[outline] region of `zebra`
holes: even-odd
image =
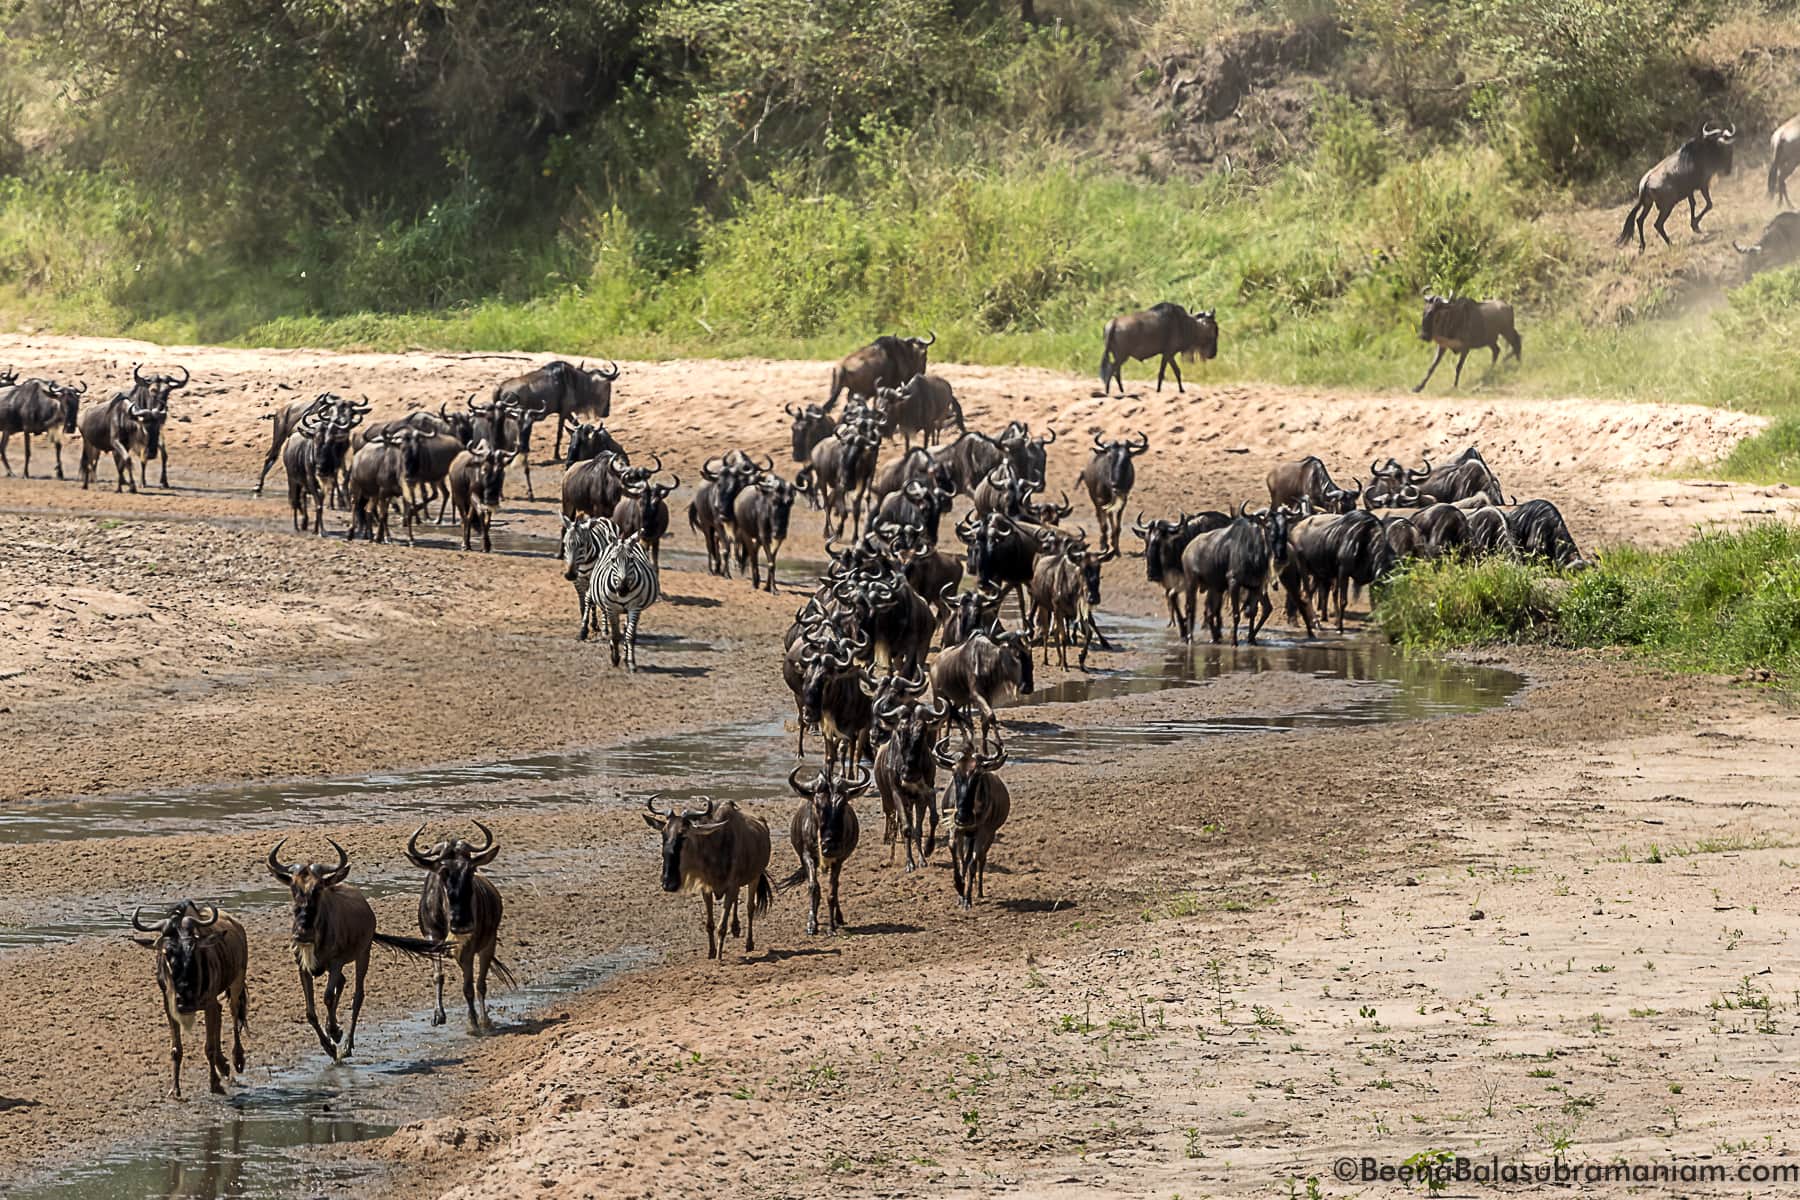
[[[565,533],[565,573],[579,580],[585,564],[586,581],[583,596],[582,637],[592,626],[593,613],[598,612],[610,642],[613,666],[621,665],[621,650],[626,670],[636,672],[635,642],[639,614],[660,599],[659,574],[638,533],[622,539],[614,522],[600,517],[573,523],[574,536]]]
[[[594,627],[594,611],[588,601],[590,580],[593,568],[602,551],[601,539],[592,527],[593,521],[589,518],[571,519],[563,517],[563,547],[564,577],[574,585],[580,609],[581,621],[577,636],[577,640],[586,641]]]

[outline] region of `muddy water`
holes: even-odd
[[[1223,735],[1365,725],[1469,712],[1506,703],[1520,691],[1524,680],[1508,672],[1403,656],[1372,642],[1272,643],[1258,647],[1183,646],[1152,622],[1110,618],[1105,629],[1133,650],[1140,666],[1063,681],[1022,699],[1004,718],[1014,761],[1059,761],[1088,751]],[[67,841],[130,835],[177,836],[201,823],[229,820],[234,828],[286,829],[469,809],[512,811],[595,804],[636,804],[656,790],[675,803],[701,795],[757,800],[779,791],[794,760],[794,738],[779,719],[645,738],[616,747],[378,774],[244,787],[220,787],[20,805],[0,812],[0,840]],[[311,1196],[341,1189],[370,1168],[352,1158],[299,1151],[382,1136],[394,1126],[445,1107],[451,1100],[437,1074],[464,1037],[430,1029],[424,1011],[371,1032],[372,1061],[343,1067],[308,1064],[260,1074],[192,1126],[152,1144],[127,1140],[97,1161],[56,1174],[9,1196],[70,1200],[130,1196]],[[1262,672],[1298,674],[1350,684],[1331,705],[1250,716],[1165,719],[1151,715],[1114,724],[1063,726],[1054,706],[1195,687],[1221,675]],[[1,915],[0,955],[49,942],[120,931],[123,897],[68,898],[51,913]],[[632,949],[566,968],[507,996],[503,1010],[518,1016],[561,994],[648,961],[648,951]],[[281,904],[285,896],[257,882],[209,895],[238,909]],[[379,894],[416,887],[416,877],[375,875],[366,881]],[[552,855],[507,877],[564,869]]]

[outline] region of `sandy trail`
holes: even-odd
[[[1541,1154],[1559,1138],[1591,1155],[1780,1150],[1793,1115],[1771,1047],[1792,1018],[1781,848],[1797,839],[1779,803],[1794,768],[1790,716],[1717,682],[1669,681],[1608,656],[1530,656],[1535,688],[1517,708],[1428,724],[1089,751],[1007,768],[1019,800],[986,905],[955,912],[943,864],[913,876],[858,858],[845,897],[859,932],[814,944],[801,934],[798,897],[783,896],[756,961],[707,965],[693,899],[658,895],[649,833],[615,793],[631,783],[508,810],[528,787],[500,781],[385,799],[336,833],[381,892],[382,927],[406,930],[414,909],[394,866],[412,825],[492,810],[507,846],[496,874],[515,896],[513,961],[527,980],[623,944],[659,947],[665,963],[559,1004],[569,1020],[481,1043],[452,1071],[468,1102],[385,1146],[406,1168],[371,1188],[474,1195],[935,1193],[1284,1194],[1348,1146],[1399,1158],[1431,1146]],[[771,652],[809,580],[797,564],[773,598],[698,572],[680,519],[641,675],[626,679],[573,639],[574,597],[548,551],[557,509],[508,498],[502,554],[464,555],[436,528],[414,549],[292,534],[278,467],[267,498],[251,499],[272,405],[326,388],[371,396],[379,413],[465,396],[524,363],[496,356],[326,354],[6,337],[0,359],[117,384],[135,361],[183,361],[196,373],[170,427],[172,491],[131,496],[38,478],[0,482],[0,728],[15,753],[0,800],[344,774],[615,746],[638,737],[792,716]],[[1480,446],[1513,492],[1555,498],[1582,543],[1675,541],[1695,525],[1792,512],[1788,499],[1665,476],[1722,454],[1761,421],[1721,410],[1445,396],[1345,396],[1244,386],[1096,401],[1087,381],[1046,372],[946,366],[975,428],[1018,417],[1061,434],[1050,454],[1053,491],[1072,485],[1093,431],[1148,433],[1139,497],[1152,513],[1258,498],[1270,462],[1319,450],[1343,476],[1375,458]],[[0,1004],[36,1015],[1,1032],[0,1171],[76,1156],[144,1113],[186,1119],[160,1102],[167,1052],[141,950],[110,937],[5,952]],[[30,927],[71,904],[261,881],[269,830],[225,823],[49,844],[0,840],[0,929]],[[734,444],[786,460],[786,404],[820,398],[821,363],[626,363],[609,425],[631,448],[660,451],[690,492],[701,460]],[[1064,729],[1293,710],[1342,700],[1340,683],[1241,666],[1191,690],[1046,707],[1017,720]],[[249,904],[259,1065],[310,1056],[276,904]],[[1097,667],[1141,666],[1162,606],[1134,559],[1107,570],[1103,611],[1143,632]],[[378,961],[367,1022],[377,1028],[423,1002],[419,971]],[[769,818],[783,870],[790,799],[776,774],[749,803]],[[794,562],[821,557],[816,515],[795,515]],[[539,497],[554,497],[555,468],[534,469]]]

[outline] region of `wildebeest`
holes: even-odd
[[[1163,585],[1171,628],[1181,629],[1180,600],[1185,583],[1181,568],[1181,554],[1189,543],[1201,533],[1228,525],[1232,519],[1227,513],[1210,511],[1192,515],[1184,513],[1178,521],[1156,520],[1145,523],[1141,511],[1133,527],[1133,533],[1143,541],[1147,580]]]
[[[861,530],[864,509],[875,472],[881,438],[873,418],[841,422],[833,434],[823,439],[812,448],[809,460],[825,514],[823,537],[843,536],[847,521],[853,535]],[[833,516],[837,519],[834,533]]]
[[[1364,489],[1359,479],[1354,489],[1344,489],[1335,483],[1322,460],[1316,456],[1309,455],[1299,461],[1279,463],[1269,471],[1266,479],[1271,508],[1296,507],[1304,500],[1317,512],[1342,514],[1354,510],[1362,497]]]
[[[1135,468],[1132,460],[1146,452],[1149,444],[1147,436],[1140,432],[1134,438],[1107,441],[1094,434],[1092,456],[1081,472],[1080,481],[1087,491],[1096,513],[1100,531],[1100,551],[1118,547],[1123,512],[1135,483]]]
[[[794,419],[791,431],[791,454],[794,462],[804,464],[809,462],[812,448],[835,430],[837,421],[827,406],[819,405],[796,406],[788,403],[783,410]]]
[[[1666,244],[1671,244],[1665,228],[1667,218],[1682,198],[1689,202],[1691,229],[1698,234],[1702,218],[1714,207],[1709,185],[1716,175],[1728,175],[1732,172],[1735,126],[1716,128],[1708,121],[1697,136],[1686,140],[1677,151],[1657,164],[1641,178],[1634,205],[1627,215],[1616,245],[1623,246],[1629,243],[1635,230],[1640,252],[1645,248],[1643,224],[1653,206],[1659,212],[1653,228]],[[1705,208],[1695,212],[1694,192],[1705,198]]]
[[[360,417],[354,413],[341,417],[336,409],[322,405],[306,416],[284,440],[281,451],[293,523],[296,532],[308,529],[308,506],[312,508],[312,524],[318,536],[326,536],[323,515],[328,493],[336,484],[350,446],[351,427]]]
[[[889,493],[877,509],[873,524],[878,529],[887,524],[915,527],[920,530],[927,545],[935,545],[939,538],[942,516],[952,507],[955,497],[953,492],[928,480],[914,479],[896,491]]]
[[[1468,518],[1463,510],[1450,503],[1434,503],[1409,518],[1418,532],[1421,552],[1427,558],[1454,557],[1460,555],[1467,541]]]
[[[1058,434],[1052,428],[1043,435],[1034,437],[1024,421],[1014,420],[994,439],[1006,455],[1015,473],[1019,478],[1033,481],[1041,488],[1046,484],[1047,447],[1057,442]]]
[[[1099,371],[1104,393],[1116,380],[1123,395],[1122,366],[1126,359],[1141,360],[1160,356],[1156,388],[1159,392],[1167,370],[1173,366],[1179,392],[1184,390],[1178,356],[1185,355],[1191,362],[1196,355],[1204,361],[1216,357],[1219,332],[1214,310],[1197,310],[1191,313],[1178,303],[1162,302],[1147,309],[1114,318],[1105,325],[1103,351]]]
[[[414,545],[413,527],[416,509],[406,501],[404,462],[407,443],[415,443],[420,436],[416,430],[404,430],[397,434],[387,434],[367,441],[351,462],[348,489],[352,512],[351,524],[346,532],[346,540],[353,540],[360,530],[369,541],[389,542],[389,509],[396,502],[400,503],[408,546]]]
[[[1447,297],[1426,293],[1420,330],[1420,340],[1436,344],[1436,352],[1424,378],[1412,389],[1415,393],[1423,390],[1447,351],[1453,350],[1458,353],[1452,386],[1459,386],[1461,371],[1469,352],[1486,347],[1492,351],[1490,371],[1499,360],[1501,352],[1499,344],[1503,339],[1509,346],[1512,358],[1517,362],[1521,359],[1522,340],[1516,331],[1512,306],[1502,301],[1478,301],[1452,294]]]
[[[1544,560],[1563,568],[1581,569],[1587,566],[1559,511],[1554,504],[1546,500],[1533,499],[1504,510],[1507,523],[1522,556]]]
[[[662,834],[662,887],[665,892],[698,891],[704,899],[709,959],[722,959],[725,936],[739,933],[738,909],[740,889],[750,889],[744,926],[745,953],[754,953],[754,919],[767,911],[774,892],[767,870],[772,849],[767,823],[742,812],[732,800],[718,806],[708,798],[704,811],[658,812],[654,795],[646,799],[646,823]],[[722,904],[716,931],[713,920],[714,898]]]
[[[819,930],[818,916],[822,898],[826,898],[828,931],[834,935],[846,922],[839,899],[841,870],[859,843],[860,825],[851,801],[867,792],[872,780],[868,769],[858,768],[849,776],[815,772],[811,783],[802,783],[800,777],[805,767],[795,767],[788,778],[791,789],[804,800],[790,822],[790,840],[801,866],[780,885],[784,890],[805,881],[809,886],[810,906],[806,933],[816,935]],[[821,874],[829,874],[828,897],[822,897]]]
[[[587,415],[602,421],[610,415],[612,382],[621,374],[616,364],[609,363],[607,368],[592,368],[558,359],[526,374],[505,380],[494,388],[493,401],[500,406],[513,405],[523,416],[520,444],[510,448],[528,453],[530,428],[535,422],[550,416],[557,416],[557,430],[552,456],[560,460],[563,431],[563,418]]]
[[[242,925],[214,905],[203,909],[188,900],[163,909],[152,923],[144,922],[142,905],[132,913],[132,928],[155,937],[132,939],[155,953],[155,976],[169,1028],[172,1082],[170,1095],[181,1098],[182,1031],[192,1031],[197,1014],[205,1014],[205,1048],[211,1092],[224,1094],[223,1081],[244,1071],[246,1063],[243,1035],[248,1026],[246,978],[248,963],[247,939]],[[228,1061],[222,1050],[222,998],[230,1009],[234,1049]]]
[[[961,907],[970,908],[975,898],[984,898],[985,871],[989,854],[998,832],[1010,815],[1010,792],[997,773],[1005,765],[1007,754],[1002,744],[992,756],[985,753],[985,738],[979,750],[971,739],[966,738],[960,754],[947,751],[947,737],[933,749],[937,762],[952,772],[944,791],[944,807],[953,813],[951,843],[953,882]]]
[[[1744,278],[1748,279],[1758,271],[1778,269],[1800,260],[1800,212],[1786,211],[1778,214],[1767,223],[1756,243],[1746,247],[1734,240],[1732,245],[1739,254],[1744,255]]]
[[[1114,547],[1098,553],[1090,550],[1082,538],[1072,536],[1038,557],[1029,589],[1032,597],[1030,627],[1043,646],[1044,662],[1048,667],[1053,634],[1058,648],[1059,666],[1067,670],[1067,647],[1079,636],[1078,668],[1084,669],[1096,631],[1093,613],[1100,601],[1099,590],[1102,565],[1118,553]]]
[[[840,770],[851,767],[869,756],[874,721],[873,682],[862,665],[854,661],[848,648],[840,643],[826,648],[809,650],[801,655],[800,662],[803,672],[799,697],[802,726],[818,729],[826,745],[826,770]]]
[[[1335,602],[1338,632],[1343,633],[1347,603],[1353,589],[1358,593],[1386,576],[1394,564],[1394,554],[1382,521],[1370,512],[1355,510],[1345,514],[1323,514],[1297,521],[1289,531],[1289,550],[1280,574],[1290,621],[1297,615],[1303,617],[1309,638],[1315,634],[1313,604],[1320,622],[1329,618]],[[1309,590],[1314,604],[1307,602]]]
[[[995,706],[1018,696],[1031,694],[1034,688],[1032,655],[1028,639],[1023,633],[978,629],[959,642],[942,650],[930,669],[933,694],[950,705],[959,723],[972,733],[976,731],[971,709],[981,714],[980,739],[985,747],[997,723]]]
[[[491,448],[483,441],[473,448],[461,452],[451,463],[446,478],[451,501],[461,523],[465,550],[471,549],[471,534],[478,529],[482,538],[484,552],[491,552],[491,531],[493,516],[501,506],[506,467],[516,453]]]
[[[877,705],[876,718],[889,732],[874,756],[874,777],[881,797],[886,826],[884,832],[891,864],[896,833],[906,842],[906,870],[922,867],[935,848],[938,814],[934,801],[936,786],[935,758],[932,753],[938,728],[951,709],[940,697],[929,703],[916,698],[904,698],[886,697]]]
[[[709,458],[702,464],[701,473],[704,481],[686,510],[690,530],[701,534],[707,548],[710,573],[729,578],[735,535],[735,500],[741,490],[752,485],[761,474],[773,470],[773,459],[765,455],[763,465],[758,465],[740,450],[734,450],[721,457]]]
[[[938,447],[933,453],[933,458],[949,470],[954,488],[960,493],[970,494],[990,472],[1007,459],[1006,451],[991,437],[978,431],[969,431],[949,444]]]
[[[772,594],[775,590],[777,558],[788,535],[790,515],[797,493],[795,485],[776,474],[765,472],[758,476],[753,486],[739,490],[734,501],[734,526],[737,535],[736,550],[740,577],[747,568],[752,577],[753,588],[765,587],[762,577],[762,559],[767,556],[767,577],[766,590]]]
[[[1496,475],[1474,447],[1469,447],[1456,459],[1433,468],[1427,458],[1424,471],[1410,473],[1409,480],[1417,489],[1420,501],[1427,504],[1435,502],[1454,503],[1482,496],[1490,505],[1501,505],[1505,503],[1502,487]]]
[[[1248,613],[1248,641],[1254,645],[1257,633],[1270,614],[1266,593],[1272,555],[1278,568],[1286,559],[1286,516],[1281,509],[1270,509],[1271,532],[1267,533],[1259,523],[1246,515],[1247,505],[1241,505],[1237,517],[1228,525],[1196,536],[1183,551],[1181,560],[1185,601],[1182,625],[1182,638],[1191,640],[1197,627],[1196,597],[1202,589],[1207,593],[1205,616],[1215,644],[1222,639],[1222,604],[1228,596],[1232,610],[1232,644],[1238,645],[1238,626],[1246,609]]]
[[[905,447],[910,450],[915,434],[924,446],[936,444],[940,431],[953,423],[959,434],[967,432],[962,411],[949,382],[940,376],[924,373],[915,375],[896,387],[877,388],[876,398],[885,416],[902,438]]]
[[[636,534],[649,549],[653,564],[660,568],[660,543],[668,534],[671,519],[666,498],[681,485],[679,475],[671,473],[671,481],[666,484],[655,482],[652,477],[626,479],[622,485],[623,493],[612,512],[612,519],[624,538]]]
[[[1000,594],[978,585],[968,590],[955,594],[944,593],[940,597],[948,611],[942,618],[942,632],[939,648],[947,648],[965,640],[979,629],[999,633],[998,621],[1001,604]]]
[[[1773,130],[1770,140],[1771,159],[1768,174],[1768,194],[1771,199],[1779,197],[1779,203],[1786,208],[1793,207],[1787,189],[1787,179],[1800,164],[1800,116],[1796,116]]]
[[[573,423],[564,418],[561,423],[567,430],[569,436],[568,449],[562,460],[565,469],[605,454],[612,454],[625,464],[629,464],[629,455],[624,448],[612,435],[603,423]]]
[[[622,472],[628,468],[625,461],[610,453],[603,453],[594,458],[578,462],[565,471],[561,488],[562,513],[566,520],[582,516],[610,518],[623,494],[624,481]]]
[[[832,371],[827,410],[835,404],[840,394],[847,390],[853,395],[873,397],[881,387],[896,387],[927,370],[928,348],[935,343],[935,332],[925,338],[884,335],[846,357]]]
[[[21,383],[0,386],[0,462],[9,477],[14,474],[4,451],[13,433],[22,435],[24,442],[23,474],[28,479],[32,439],[33,435],[49,437],[55,452],[55,475],[58,480],[65,479],[61,455],[63,438],[76,433],[80,398],[88,390],[85,382],[78,387],[61,385],[49,380],[29,379]]]
[[[271,440],[253,494],[262,496],[267,475],[279,458],[289,437],[298,430],[303,420],[308,416],[348,422],[349,415],[356,414],[360,420],[370,411],[371,406],[365,395],[360,402],[354,402],[332,393],[322,393],[309,400],[295,400],[281,408],[262,415],[257,419],[271,421]]]
[[[266,862],[272,877],[290,888],[292,918],[291,931],[292,949],[304,998],[307,1019],[325,1052],[340,1061],[351,1056],[360,1010],[364,1001],[371,947],[375,942],[413,956],[434,957],[444,947],[417,939],[378,934],[374,913],[360,891],[346,882],[349,869],[348,853],[334,840],[329,841],[339,857],[337,864],[328,868],[316,863],[286,864],[279,857],[285,838],[272,847]],[[338,1024],[338,1004],[350,966],[356,968],[348,1032]],[[327,977],[324,999],[328,1022],[322,1029],[317,1016],[313,980]]]
[[[880,466],[871,485],[870,504],[880,507],[890,495],[915,482],[949,493],[953,498],[959,489],[956,472],[950,463],[924,447],[916,447]]]
[[[1017,596],[1021,626],[1028,622],[1024,593],[1033,576],[1037,556],[1045,549],[1040,526],[1015,520],[998,512],[977,521],[972,514],[957,526],[956,534],[968,547],[966,562],[970,572],[981,586],[994,590],[1003,598],[1009,590]]]
[[[419,926],[424,939],[431,944],[446,944],[460,971],[470,1030],[492,1030],[493,1024],[487,1008],[488,976],[497,970],[504,982],[513,983],[509,969],[496,959],[498,935],[505,907],[498,890],[478,869],[492,862],[499,848],[491,830],[480,821],[474,822],[486,839],[480,847],[458,837],[440,842],[425,851],[417,843],[426,826],[422,823],[407,842],[406,859],[426,873],[419,905]],[[442,1026],[447,1020],[444,1004],[446,966],[442,955],[435,957],[435,1005],[431,1023]]]
[[[133,388],[116,394],[107,402],[92,406],[80,414],[78,424],[83,443],[80,474],[84,491],[93,480],[100,453],[111,452],[116,474],[116,492],[128,486],[135,495],[141,483],[148,488],[147,470],[150,459],[161,457],[163,487],[167,488],[166,467],[167,458],[163,440],[170,392],[187,383],[189,376],[184,367],[181,381],[167,375],[143,375],[141,365],[133,366]],[[132,465],[134,455],[140,464],[134,472]]]
[[[1493,556],[1516,558],[1520,555],[1518,544],[1512,533],[1504,509],[1486,504],[1467,510],[1465,529],[1465,544],[1469,553],[1477,558]]]

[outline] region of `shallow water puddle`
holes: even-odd
[[[449,1106],[454,1081],[441,1074],[474,1042],[454,1010],[448,1027],[431,1027],[427,1008],[407,1018],[367,1023],[358,1032],[358,1056],[345,1064],[330,1064],[317,1052],[296,1066],[272,1071],[252,1068],[229,1096],[216,1101],[205,1093],[204,1065],[196,1077],[194,1056],[187,1062],[186,1087],[201,1089],[186,1102],[192,1121],[178,1122],[152,1139],[127,1141],[80,1166],[66,1168],[20,1186],[0,1189],[11,1200],[138,1200],[149,1196],[201,1200],[316,1196],[340,1193],[384,1168],[360,1156],[323,1157],[311,1151],[384,1137],[400,1125]],[[630,945],[554,972],[519,989],[501,993],[492,1004],[499,1035],[531,1025],[524,1016],[546,1003],[655,961],[654,950]]]

